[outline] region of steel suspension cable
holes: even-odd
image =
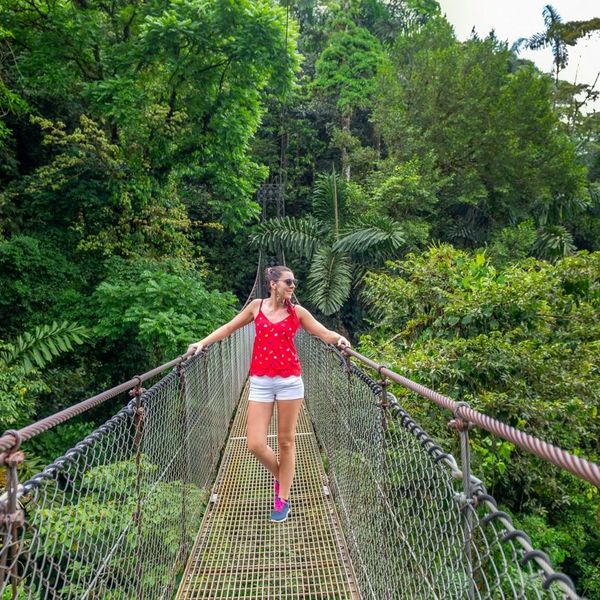
[[[343,353],[357,359],[362,363],[377,371],[382,375],[425,398],[430,400],[439,406],[448,410],[463,420],[471,422],[496,435],[570,472],[600,488],[600,466],[592,462],[569,453],[560,448],[477,411],[473,409],[463,402],[458,402],[427,387],[398,374],[386,367],[351,349],[347,348]]]
[[[155,377],[164,371],[182,363],[192,353],[186,353],[139,376],[135,376],[129,380],[70,407],[18,430],[11,430],[0,436],[0,453],[6,452],[17,445],[38,435],[117,396],[134,388],[138,385]]]

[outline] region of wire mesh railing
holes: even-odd
[[[9,474],[9,489],[0,500],[0,514],[4,517],[0,529],[0,598],[89,599],[139,599],[168,598],[173,594],[178,576],[184,566],[205,508],[233,412],[248,371],[253,329],[247,326],[197,358],[184,362],[145,392],[141,387],[141,377],[132,391],[133,400],[116,415],[39,474],[15,490],[15,470],[20,451],[17,447],[3,455]]]
[[[299,348],[306,388],[307,406],[326,457],[329,481],[340,516],[360,590],[364,598],[417,600],[424,599],[579,598],[569,577],[555,571],[544,553],[534,549],[525,533],[516,529],[508,515],[497,510],[495,500],[487,494],[482,483],[469,474],[468,444],[459,467],[455,459],[435,444],[387,390],[385,381],[375,381],[341,354],[305,334],[299,336]],[[467,489],[462,488],[466,477],[469,483]]]
[[[253,329],[250,325],[191,361],[184,362],[182,357],[41,422],[0,437],[0,463],[7,471],[8,491],[0,497],[0,598],[99,599],[171,598],[204,511],[234,409],[249,369]],[[510,517],[498,509],[481,482],[470,474],[468,424],[462,416],[474,411],[441,396],[437,400],[456,405],[456,427],[461,437],[460,465],[423,431],[387,390],[386,380],[375,381],[342,354],[301,332],[297,340],[306,384],[307,404],[319,441],[362,598],[386,599],[579,598],[569,578],[553,569],[546,554],[533,548],[527,534],[514,528]],[[24,460],[18,443],[131,388],[133,399],[119,413],[21,487],[17,484],[17,465]],[[554,450],[555,461],[594,475],[598,466]],[[177,368],[145,392],[142,382],[173,365]],[[365,360],[383,376],[401,377]],[[490,431],[501,424],[488,418]]]

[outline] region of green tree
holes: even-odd
[[[115,283],[114,256],[139,268],[141,257],[153,263],[176,261],[185,287],[202,270],[203,291],[189,292],[194,301],[207,300],[207,321],[193,310],[185,346],[196,330],[231,312],[233,297],[214,299],[209,288],[232,279],[231,271],[206,268],[206,257],[220,262],[218,251],[233,235],[242,240],[244,225],[258,213],[253,193],[268,173],[260,158],[253,155],[250,146],[268,103],[290,90],[298,64],[295,25],[276,0],[140,2],[133,0],[40,3],[21,0],[6,0],[0,12],[0,279],[4,292],[0,300],[0,338],[7,339],[57,319],[95,324],[99,318],[91,298],[101,282]],[[168,351],[181,352],[182,330],[167,333],[171,322],[155,305],[138,307],[137,321],[151,320],[155,310],[165,321],[153,330],[146,321],[142,344],[130,343],[134,325],[100,337],[75,356],[66,357],[45,374],[59,398],[45,394],[41,414],[121,381]],[[232,272],[242,286],[246,271]],[[172,291],[173,280],[166,276],[165,287]],[[238,241],[241,256],[246,247]],[[211,242],[215,250],[203,251]]]
[[[13,46],[13,33],[0,25],[0,116],[10,115],[21,116],[28,113],[29,108],[25,99],[14,90],[12,78],[16,66],[15,53]],[[0,118],[0,181],[14,174],[16,167],[16,162],[15,150],[12,144],[10,127]],[[2,218],[3,212],[11,208],[0,201],[0,218]]]
[[[555,83],[558,84],[559,74],[568,64],[568,46],[575,46],[580,39],[600,29],[600,18],[596,18],[585,21],[573,21],[564,23],[556,10],[551,4],[544,6],[542,13],[546,29],[542,32],[535,34],[524,41],[525,45],[532,50],[550,47],[553,55]]]
[[[383,70],[373,118],[383,136],[390,159],[398,163],[412,160],[414,156],[430,158],[431,176],[442,184],[437,193],[438,202],[432,216],[434,237],[467,246],[476,247],[490,240],[497,231],[532,217],[541,236],[551,226],[569,227],[569,223],[589,205],[589,197],[585,179],[586,167],[579,162],[573,145],[553,112],[551,82],[530,64],[510,68],[510,52],[492,36],[484,40],[473,38],[463,44],[456,42],[444,21],[433,20],[417,32],[399,40],[388,63]],[[571,245],[563,243],[562,248],[568,250]]]
[[[542,48],[550,47],[553,55],[555,82],[558,82],[560,71],[566,67],[568,62],[568,54],[567,45],[562,34],[563,23],[561,17],[551,5],[546,5],[543,10],[543,14],[546,30],[543,32],[535,34],[529,38],[526,42],[527,47],[534,50]]]
[[[23,235],[14,235],[8,240],[0,242],[0,310],[0,337],[5,339],[14,337],[33,326],[41,325],[53,320],[63,320],[76,321],[80,318],[74,307],[83,303],[83,295],[86,284],[86,277],[79,266],[72,263],[55,240],[42,240],[36,237]]]
[[[11,32],[17,51],[15,65],[7,64],[14,94],[21,94],[35,114],[40,112],[59,127],[61,120],[69,134],[84,115],[104,133],[108,143],[120,148],[120,178],[135,211],[151,203],[168,209],[182,202],[184,187],[186,203],[201,208],[202,214],[236,228],[257,213],[252,193],[267,172],[249,158],[247,147],[264,111],[261,96],[281,94],[290,84],[297,63],[294,28],[286,28],[285,11],[270,0],[207,3],[196,0],[169,3],[121,1],[107,5],[101,2],[36,4],[10,0],[0,16],[0,27]],[[33,135],[18,118],[12,122],[12,136],[18,139]],[[37,162],[46,163],[38,154]],[[15,194],[21,193],[17,184]]]
[[[32,230],[37,224],[38,232],[49,227],[57,229],[64,236],[71,232],[69,241],[72,249],[82,252],[90,252],[102,258],[116,254],[123,256],[147,255],[155,257],[165,255],[188,255],[192,252],[186,234],[189,227],[189,220],[182,202],[166,186],[162,191],[163,196],[158,198],[153,178],[137,173],[134,183],[125,153],[119,145],[110,143],[106,134],[97,123],[82,115],[79,127],[69,134],[64,123],[34,118],[44,131],[43,143],[52,151],[52,160],[24,179],[23,194],[27,200],[25,213]]]
[[[47,577],[58,585],[62,583],[61,594],[80,597],[85,594],[101,561],[104,575],[108,583],[102,592],[102,597],[109,599],[134,599],[137,590],[156,590],[158,586],[167,587],[171,574],[164,564],[148,561],[139,581],[132,583],[130,561],[123,558],[132,558],[142,544],[146,557],[154,553],[162,557],[171,557],[175,563],[182,541],[181,520],[182,498],[194,506],[195,514],[202,514],[208,500],[208,491],[178,480],[163,481],[160,467],[143,455],[138,466],[133,458],[95,467],[86,471],[79,481],[76,475],[72,483],[79,484],[76,503],[54,482],[45,484],[60,501],[31,507],[30,520],[38,525],[39,553],[52,558],[45,567]],[[138,495],[143,499],[141,519],[144,526],[137,529],[130,524],[139,509]],[[117,553],[108,552],[107,540],[115,543],[115,532],[119,532]],[[107,550],[105,557],[98,551],[99,547]],[[141,483],[137,481],[140,468],[142,472]],[[186,542],[192,543],[191,535]],[[60,577],[55,573],[60,568]]]
[[[595,462],[600,458],[600,405],[598,360],[600,329],[597,316],[600,305],[600,253],[581,252],[553,263],[530,258],[497,267],[481,253],[472,254],[441,244],[421,254],[411,254],[402,261],[389,263],[387,272],[366,275],[363,298],[369,303],[373,329],[361,339],[360,350],[400,373],[502,421]],[[591,576],[600,557],[600,537],[595,523],[598,489],[476,428],[472,431],[473,471],[499,499],[521,519],[542,519],[544,526],[527,530],[535,538],[540,533],[539,545],[551,538],[558,564],[577,580],[579,589],[590,597],[599,597],[598,579]],[[446,414],[401,388],[394,390],[402,404],[427,431],[456,453],[458,441],[448,432]]]
[[[331,25],[332,29],[327,45],[317,60],[314,84],[316,90],[322,93],[325,98],[334,103],[339,116],[339,131],[335,134],[336,142],[341,152],[341,169],[346,179],[350,179],[349,150],[353,143],[351,127],[353,115],[357,110],[368,107],[375,89],[375,77],[378,65],[382,59],[382,50],[378,41],[367,29],[360,27],[351,19],[345,16],[338,16]]]
[[[432,225],[437,212],[438,194],[446,182],[435,166],[435,158],[431,154],[422,158],[415,156],[409,160],[402,162],[391,159],[379,161],[377,168],[366,177],[365,192],[370,201],[370,206],[363,209],[384,214],[401,222],[405,235],[407,249],[411,250],[422,249],[430,238]]]
[[[157,365],[184,352],[191,341],[201,338],[234,315],[235,296],[227,292],[210,291],[206,287],[203,274],[176,260],[154,261],[143,259],[128,261],[114,259],[111,263],[107,278],[99,284],[91,299],[95,334],[108,347],[103,350],[108,353],[115,347],[128,348],[127,353],[134,353],[137,347],[146,357],[145,364]]]
[[[436,0],[363,0],[360,4],[360,24],[376,35],[383,43],[392,44],[398,35],[410,31],[414,31],[426,23],[432,18],[440,15],[440,6]]]
[[[330,175],[320,175],[314,187],[312,214],[302,218],[289,217],[270,220],[256,227],[252,240],[255,245],[276,251],[281,248],[309,260],[308,290],[309,298],[323,314],[328,315],[338,312],[350,295],[352,285],[360,280],[365,265],[381,262],[384,257],[395,254],[404,242],[403,232],[399,224],[385,216],[354,217],[349,213],[346,203],[346,185],[335,172]]]

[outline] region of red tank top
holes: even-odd
[[[277,323],[273,323],[262,313],[262,300],[259,311],[255,319],[255,337],[250,367],[250,375],[258,376],[283,377],[297,376],[301,375],[301,369],[296,349],[294,343],[294,337],[300,326],[299,318],[293,305],[288,305],[288,316]]]

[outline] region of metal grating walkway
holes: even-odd
[[[206,598],[221,599],[256,598],[280,600],[290,598],[315,599],[359,599],[352,576],[352,572],[332,500],[324,491],[325,476],[315,436],[305,408],[301,411],[297,431],[297,469],[291,493],[292,514],[284,524],[271,523],[269,519],[272,505],[272,478],[246,448],[247,387],[242,396],[213,491],[215,502],[209,505],[193,549],[177,595],[177,600]],[[275,409],[269,432],[269,443],[277,453]]]

